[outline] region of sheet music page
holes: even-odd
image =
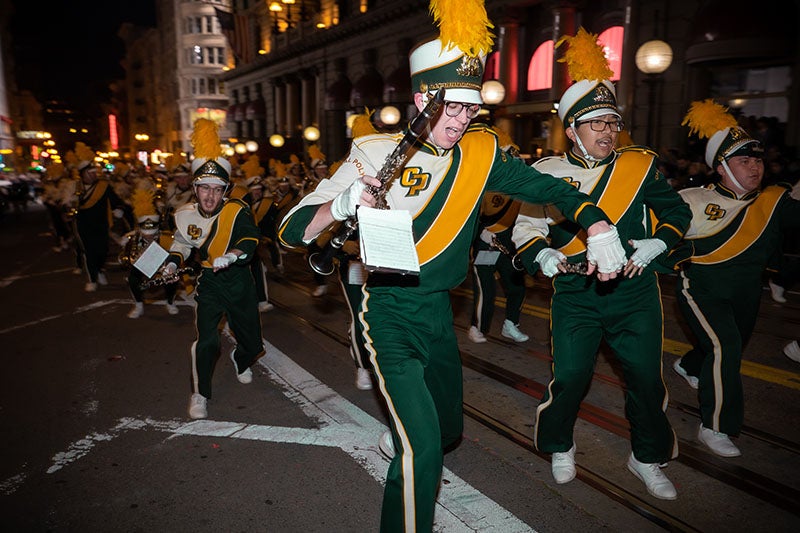
[[[136,268],[149,278],[151,278],[155,274],[165,261],[169,254],[165,249],[158,244],[157,240],[154,240],[140,255],[133,265]]]
[[[486,265],[488,266],[495,265],[499,257],[501,252],[498,251],[484,250],[479,251],[474,260],[474,265]]]
[[[382,210],[361,206],[357,210],[361,252],[362,258],[368,271],[379,271],[418,275],[420,270],[412,229],[412,220],[409,212],[402,210]]]

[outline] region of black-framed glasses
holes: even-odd
[[[454,117],[458,116],[464,109],[468,118],[471,119],[475,118],[481,110],[481,106],[478,104],[471,104],[467,103],[446,101],[444,108],[446,116]]]
[[[598,119],[592,119],[584,121],[578,123],[579,126],[583,124],[588,124],[593,131],[597,132],[601,132],[605,131],[607,127],[613,132],[621,132],[624,128],[624,121],[620,120],[610,121],[606,121]]]

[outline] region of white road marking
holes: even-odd
[[[52,320],[61,318],[65,316],[75,315],[109,305],[123,303],[130,303],[130,300],[125,300],[115,299],[95,302],[78,308],[72,311],[67,312],[42,318],[37,320],[0,330],[0,334],[2,334],[40,324]]]
[[[281,387],[287,397],[298,405],[305,414],[319,424],[319,428],[313,429],[269,426],[225,421],[199,420],[187,422],[179,420],[163,421],[125,418],[106,433],[94,433],[70,445],[66,451],[56,454],[47,473],[52,473],[87,455],[96,444],[113,439],[128,430],[153,429],[170,433],[172,438],[184,435],[207,436],[293,444],[338,447],[350,456],[380,483],[384,485],[387,462],[378,449],[377,443],[386,426],[335,392],[270,344],[266,342],[267,354],[258,361],[273,381]],[[445,533],[469,531],[535,532],[531,527],[447,469],[443,469],[443,476],[448,482],[442,484],[435,513],[435,531]],[[5,488],[13,484],[13,477],[0,485]]]

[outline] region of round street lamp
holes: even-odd
[[[278,134],[274,134],[270,136],[269,141],[270,145],[276,148],[278,148],[284,145],[285,141],[284,137],[282,135]]]
[[[645,74],[660,74],[667,70],[671,64],[673,56],[672,50],[669,44],[660,40],[652,40],[644,43],[637,50],[635,56],[635,62],[638,69]]]
[[[254,153],[258,150],[259,146],[257,142],[252,140],[245,142],[245,147],[247,151],[247,152]]]
[[[648,114],[646,144],[651,147],[656,139],[656,117],[657,90],[661,80],[661,74],[667,70],[671,64],[673,55],[672,50],[669,44],[660,40],[651,40],[642,44],[637,50],[635,56],[635,62],[638,69],[646,75],[645,82],[649,85],[648,98]]]
[[[246,153],[247,149],[244,143],[236,143],[234,146],[234,150],[237,154],[242,155]]]
[[[381,109],[379,117],[381,122],[386,125],[391,126],[396,125],[400,120],[400,112],[395,106],[389,105]]]
[[[490,126],[494,124],[494,115],[497,105],[501,103],[505,97],[505,88],[503,84],[497,80],[487,80],[482,84],[481,93],[481,97],[483,100],[489,113],[488,121]]]
[[[309,142],[313,142],[317,141],[320,137],[320,132],[318,128],[314,126],[309,126],[304,129],[303,134],[304,139]]]
[[[491,106],[495,106],[502,102],[505,97],[506,90],[503,84],[497,80],[488,80],[482,84],[481,92],[481,96],[485,104]]]

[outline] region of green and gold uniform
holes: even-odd
[[[379,390],[386,402],[397,453],[389,466],[382,509],[381,531],[431,531],[435,504],[442,469],[443,449],[459,440],[462,432],[462,372],[448,291],[463,283],[469,267],[469,250],[475,236],[481,200],[486,190],[498,191],[534,203],[556,203],[568,217],[586,227],[605,218],[604,214],[574,187],[534,170],[500,150],[495,134],[481,125],[472,126],[452,149],[442,150],[428,143],[418,143],[410,152],[404,168],[386,193],[390,208],[410,211],[420,268],[420,276],[370,274],[364,286],[360,318]],[[283,219],[278,236],[287,246],[302,246],[304,230],[320,205],[332,199],[361,176],[375,176],[403,134],[375,134],[356,138],[345,161],[330,179],[324,180]]]
[[[192,381],[193,393],[198,393],[207,398],[211,398],[211,381],[214,365],[220,349],[219,325],[224,315],[237,342],[234,356],[237,367],[241,373],[250,367],[259,355],[264,351],[255,285],[249,266],[259,240],[259,231],[248,206],[240,200],[230,199],[224,202],[218,213],[208,217],[204,216],[196,203],[187,204],[179,208],[175,214],[176,228],[174,238],[167,261],[179,265],[188,257],[193,248],[197,250],[197,258],[202,268],[195,293],[197,340],[192,347]],[[230,249],[238,249],[244,253],[228,268],[213,272],[213,260],[223,255]]]
[[[697,340],[692,350],[682,357],[680,364],[688,374],[699,378],[698,393],[703,427],[732,436],[740,434],[744,416],[744,405],[740,368],[743,349],[751,335],[756,321],[762,290],[762,275],[770,257],[780,248],[782,232],[800,227],[800,202],[791,198],[788,190],[779,186],[769,186],[762,190],[753,191],[740,198],[731,190],[720,184],[681,190],[681,197],[691,206],[693,217],[684,242],[670,257],[673,263],[684,265],[676,289],[679,306]]]
[[[592,379],[595,362],[601,341],[605,339],[622,366],[626,385],[625,412],[631,427],[631,447],[636,460],[645,463],[661,463],[677,456],[677,441],[665,413],[668,398],[662,374],[663,312],[656,272],[649,266],[641,275],[630,278],[621,276],[605,282],[575,274],[562,274],[554,277],[551,316],[551,347],[553,359],[553,377],[537,410],[534,438],[537,449],[546,452],[567,452],[573,445],[573,432],[581,401]],[[688,226],[691,215],[690,210],[657,169],[655,155],[645,149],[632,147],[613,152],[604,160],[591,162],[571,152],[559,157],[543,158],[532,165],[537,169],[563,178],[590,196],[612,220],[629,257],[633,250],[627,240],[660,239],[670,248],[677,243]],[[551,247],[562,251],[571,263],[585,261],[586,234],[571,221],[555,219],[550,228]],[[526,256],[522,264],[531,264],[541,248],[547,245],[543,238],[518,246]]]

